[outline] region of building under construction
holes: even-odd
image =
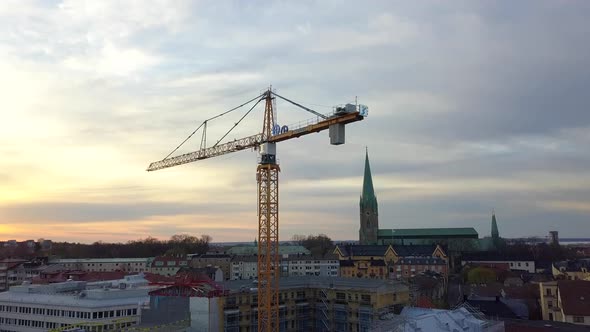
[[[386,280],[346,278],[336,277],[290,277],[280,279],[279,300],[279,331],[367,331],[380,315],[387,312],[399,311],[409,300],[409,287],[401,282]],[[234,280],[221,283],[226,295],[221,297],[191,299],[191,325],[202,331],[218,331],[253,332],[258,330],[258,301],[257,284],[251,280]]]

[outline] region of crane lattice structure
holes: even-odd
[[[276,157],[276,143],[329,129],[331,145],[343,144],[345,136],[345,125],[352,122],[363,120],[367,113],[368,108],[364,105],[348,104],[342,107],[335,107],[331,114],[321,114],[296,102],[281,96],[270,88],[264,92],[241,105],[206,120],[175,149],[162,160],[151,163],[147,170],[153,171],[185,164],[250,148],[260,150],[260,156],[257,168],[258,208],[258,331],[270,332],[279,330],[279,253],[279,175],[280,169]],[[314,114],[317,118],[297,127],[278,126],[275,122],[273,106],[276,97]],[[220,144],[223,139],[262,101],[265,101],[265,107],[262,132],[254,135]],[[207,125],[210,121],[236,110],[255,101],[253,106],[211,147],[207,147]],[[196,151],[171,157],[177,150],[201,128],[203,128],[200,148]]]

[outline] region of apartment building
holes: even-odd
[[[408,279],[422,272],[430,271],[439,273],[446,278],[448,274],[448,258],[441,246],[434,245],[345,245],[343,246],[337,246],[334,251],[339,259],[340,265],[340,275],[346,277],[388,279]]]
[[[149,302],[147,281],[139,276],[129,276],[124,279],[110,282],[88,283],[81,281],[71,281],[46,285],[24,285],[11,287],[9,291],[0,293],[0,331],[23,331],[34,332],[57,328],[74,327],[84,328],[88,331],[93,332],[119,329],[139,324],[141,320],[141,305]]]
[[[282,271],[286,270],[288,276],[310,276],[331,277],[335,277],[339,276],[339,261],[337,256],[331,256],[324,258],[316,258],[311,255],[291,255],[281,260],[283,267]]]
[[[280,266],[281,276],[310,276],[333,277],[339,276],[339,262],[337,258],[331,256],[327,258],[317,258],[310,255],[299,255],[284,255],[279,262]],[[241,280],[256,279],[258,273],[257,256],[234,256],[231,260],[231,273],[230,280]]]
[[[194,268],[205,268],[212,267],[221,269],[223,273],[225,280],[230,279],[231,271],[231,256],[227,254],[223,253],[208,253],[200,255],[189,255],[191,259],[190,262],[190,266]]]
[[[175,275],[181,268],[185,268],[189,266],[190,259],[184,256],[159,256],[154,258],[149,267],[146,272],[148,272],[165,276],[171,276]]]
[[[235,256],[231,259],[230,280],[245,280],[256,279],[258,274],[257,260],[257,256]]]
[[[20,284],[26,278],[26,274],[24,269],[23,264],[27,262],[26,260],[18,259],[5,259],[0,261],[0,291],[6,291],[10,286]]]
[[[399,309],[409,302],[409,288],[401,282],[389,280],[372,280],[353,278],[329,277],[317,277],[311,276],[282,278],[279,283],[280,290],[279,297],[279,331],[339,331],[344,332],[367,331],[371,325],[381,314],[393,311],[395,306]],[[229,290],[229,296],[214,299],[220,313],[208,316],[219,319],[215,324],[222,331],[248,332],[257,330],[257,285],[249,280],[233,280],[222,283],[224,289]]]
[[[461,265],[481,266],[513,271],[525,271],[529,273],[536,273],[534,258],[530,255],[511,255],[499,254],[496,252],[490,251],[488,252],[473,252],[462,255],[461,260]]]
[[[590,258],[588,259],[580,259],[557,262],[552,264],[552,273],[555,279],[556,278],[571,280],[590,280]]]
[[[61,259],[51,260],[50,263],[57,264],[61,264],[63,268],[71,270],[78,270],[92,272],[109,272],[113,271],[134,272],[146,272],[153,258],[82,258],[80,259]]]
[[[571,323],[583,325],[590,325],[590,281],[574,280],[560,280],[550,282],[540,283],[539,286],[541,307],[543,320],[547,320]]]

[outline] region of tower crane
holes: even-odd
[[[349,104],[334,108],[332,113],[322,114],[278,94],[270,88],[261,94],[238,106],[206,120],[175,149],[163,159],[150,164],[146,171],[154,171],[198,161],[250,148],[258,149],[260,153],[256,174],[258,193],[258,331],[270,332],[279,330],[279,237],[279,176],[280,169],[276,157],[276,143],[329,129],[330,143],[334,145],[344,144],[346,124],[362,120],[367,116],[368,109],[365,105]],[[273,105],[276,97],[316,115],[314,119],[296,127],[280,126],[275,123]],[[223,139],[262,101],[266,101],[261,133],[220,144]],[[213,146],[207,147],[207,124],[211,121],[246,105],[256,102]],[[179,148],[202,127],[202,135],[200,148],[193,152],[172,156]]]

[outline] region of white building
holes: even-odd
[[[66,269],[87,271],[92,272],[109,272],[113,271],[136,272],[136,273],[143,272],[147,272],[153,258],[83,258],[81,259],[61,259],[53,260],[49,263],[61,264]]]
[[[281,276],[311,276],[334,277],[339,276],[339,260],[335,258],[327,259],[318,259],[308,255],[285,255],[280,261]],[[256,279],[258,274],[257,256],[234,256],[231,262],[231,272],[230,280],[239,280]]]
[[[288,271],[288,276],[314,276],[335,277],[339,276],[339,270],[340,264],[338,258],[330,259],[317,259],[312,256],[306,255],[300,256],[292,256],[286,259]]]
[[[147,286],[147,282],[142,276],[134,275],[121,280],[104,282],[88,283],[81,281],[71,281],[46,285],[33,285],[29,284],[11,287],[9,291],[0,294],[0,331],[25,332],[46,331],[50,329],[62,327],[81,327],[91,332],[116,329],[139,324],[141,320],[141,307],[150,301],[148,293],[152,288]]]
[[[238,280],[257,279],[257,256],[236,256],[231,259],[230,276],[230,280]]]

